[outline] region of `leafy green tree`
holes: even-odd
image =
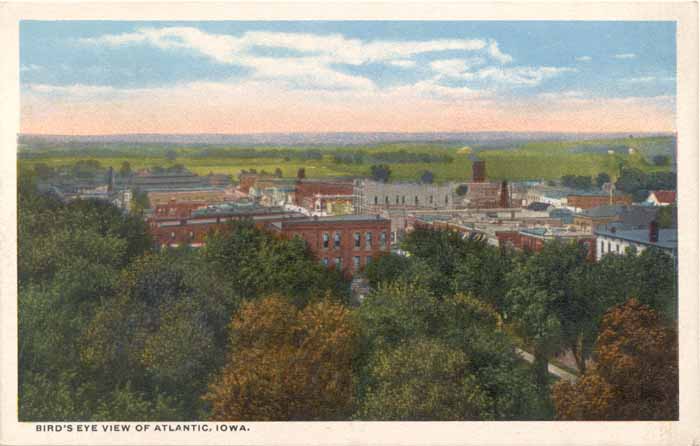
[[[562,381],[553,387],[553,396],[558,418],[564,420],[678,420],[678,358],[677,333],[653,310],[633,298],[624,304],[614,307],[604,316],[595,349],[595,366],[589,370],[574,384]]]
[[[378,352],[372,359],[369,372],[374,382],[358,413],[358,419],[397,421],[417,421],[438,420],[442,421],[463,420],[486,420],[495,418],[488,410],[488,398],[474,375],[469,372],[469,359],[462,351],[435,340],[414,340],[391,350]]]
[[[177,152],[175,151],[176,150],[170,149],[165,152],[165,157],[168,161],[172,162],[176,160],[177,156]]]
[[[461,197],[466,195],[468,191],[468,186],[464,184],[460,184],[456,189],[456,191],[457,195]]]
[[[119,173],[122,177],[129,177],[132,175],[132,171],[130,163],[127,161],[123,161],[121,164],[120,168]]]
[[[389,181],[391,174],[391,170],[389,166],[385,164],[381,164],[377,165],[372,165],[370,169],[371,176],[373,180],[383,182],[385,183]]]
[[[212,407],[212,418],[216,420],[338,420],[347,418],[352,408],[352,362],[356,348],[356,329],[348,309],[327,299],[299,310],[282,297],[271,296],[260,300],[247,303],[230,324],[230,354],[226,365],[213,380],[205,397]]]
[[[605,172],[604,172],[597,174],[596,181],[596,186],[600,188],[601,187],[606,183],[607,183],[611,182],[611,178],[609,174]]]
[[[546,243],[542,251],[529,257],[526,261],[516,267],[509,276],[509,290],[507,296],[509,304],[508,317],[515,325],[518,332],[534,350],[534,366],[538,387],[543,390],[547,387],[548,377],[547,364],[550,357],[566,348],[570,349],[580,370],[585,372],[585,362],[588,357],[597,332],[596,323],[601,307],[595,296],[582,292],[574,279],[586,268],[586,250],[575,244],[554,241]]]
[[[665,166],[669,164],[670,162],[670,157],[667,155],[655,155],[652,160],[655,166]]]

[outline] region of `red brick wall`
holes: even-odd
[[[352,275],[354,271],[353,257],[360,256],[359,270],[365,269],[367,262],[367,257],[371,257],[374,261],[379,255],[390,252],[390,221],[383,219],[378,220],[335,222],[306,222],[302,224],[284,225],[280,235],[290,239],[298,236],[305,240],[309,248],[319,260],[327,259],[329,267],[333,267],[336,258],[341,257],[342,269],[346,275]],[[372,233],[372,242],[371,247],[366,246],[366,233]],[[323,233],[329,234],[328,247],[323,246]],[[335,248],[335,233],[340,233],[340,246]],[[355,247],[355,233],[360,233],[360,247]],[[385,241],[383,247],[380,241],[381,232],[385,232]]]
[[[313,196],[316,194],[329,195],[353,195],[353,182],[309,181],[302,181],[304,180],[297,182],[295,193],[295,205],[303,206],[304,201],[310,199],[313,204]]]
[[[569,195],[567,198],[567,205],[573,207],[584,209],[588,209],[596,207],[610,204],[610,197],[607,195]],[[630,196],[619,194],[613,195],[613,204],[626,205],[631,205],[632,201]]]

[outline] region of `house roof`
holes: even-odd
[[[553,206],[552,205],[548,203],[538,202],[531,202],[527,207],[527,209],[534,211],[546,211],[549,207]]]
[[[634,230],[616,230],[614,233],[609,230],[598,230],[594,231],[595,235],[609,238],[613,238],[665,249],[677,249],[678,243],[676,229],[660,229],[659,232],[658,242],[653,242],[649,241],[649,229],[636,229]]]
[[[576,215],[585,217],[594,218],[599,218],[614,217],[620,215],[625,211],[625,207],[620,205],[603,205],[584,210]]]
[[[660,190],[656,191],[652,191],[651,194],[653,194],[658,202],[670,204],[675,203],[676,199],[676,191],[670,190]]]

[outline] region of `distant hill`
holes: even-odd
[[[342,146],[374,144],[397,142],[440,142],[470,145],[488,146],[533,141],[572,141],[588,139],[669,136],[673,134],[652,133],[647,134],[609,133],[602,134],[590,133],[504,132],[476,132],[458,133],[440,132],[434,133],[344,132],[339,133],[268,133],[229,135],[225,134],[135,134],[113,135],[50,135],[22,134],[18,136],[20,145],[42,150],[55,145],[76,144],[120,144],[214,145],[265,146],[331,145]]]

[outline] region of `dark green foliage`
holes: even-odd
[[[456,192],[458,196],[465,196],[468,191],[468,186],[464,184],[460,184],[456,189]]]
[[[379,165],[372,165],[370,169],[371,176],[375,181],[388,182],[390,178],[391,174],[391,170],[389,166],[385,164],[381,164]]]
[[[434,180],[434,176],[432,172],[427,170],[422,172],[420,179],[421,182],[427,184],[432,184]]]
[[[587,176],[569,175],[563,175],[561,181],[563,186],[575,189],[589,190],[592,186],[591,177]]]
[[[171,149],[170,149],[165,152],[165,157],[167,160],[172,162],[173,161],[177,158],[177,153],[175,150]]]
[[[666,155],[655,155],[652,160],[655,166],[665,166],[669,165],[671,160],[670,156]]]
[[[676,190],[676,175],[672,172],[653,172],[648,174],[638,169],[632,168],[623,168],[620,176],[615,184],[617,189],[632,195],[635,201],[642,201],[647,198],[650,190]]]
[[[604,172],[597,174],[596,181],[596,186],[600,188],[601,187],[606,183],[607,183],[611,182],[611,178],[609,174],[605,172]]]

